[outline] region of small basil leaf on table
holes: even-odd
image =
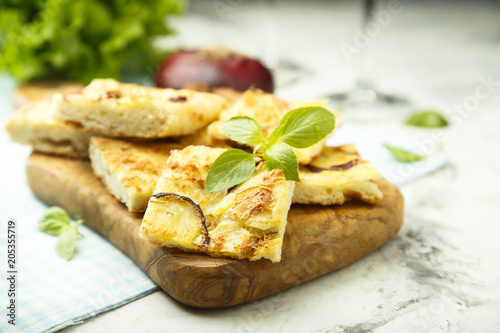
[[[384,148],[385,147],[391,152],[395,159],[399,161],[400,162],[407,163],[416,162],[424,159],[426,157],[421,155],[420,155],[398,148],[393,147],[386,144],[384,144]]]
[[[67,226],[61,233],[58,238],[56,245],[56,253],[62,258],[66,260],[70,260],[73,256],[76,248],[77,242],[78,233],[76,227]]]
[[[430,110],[426,110],[420,111],[414,113],[406,120],[406,124],[412,126],[426,128],[439,128],[448,126],[448,122],[444,116],[440,113],[436,111]]]
[[[80,224],[83,223],[83,220],[79,220],[73,225],[70,224],[70,218],[66,211],[62,207],[53,206],[48,209],[46,213],[41,219],[38,224],[38,226],[41,231],[51,235],[58,236],[58,239],[56,245],[56,253],[65,260],[70,260],[73,256],[77,243],[78,236],[81,236],[77,229]]]
[[[49,208],[46,213],[39,222],[38,225],[39,230],[51,235],[59,235],[65,227],[69,226],[70,220],[69,216],[64,209],[59,207],[55,206]]]

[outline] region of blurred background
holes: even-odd
[[[25,2],[4,0],[0,23],[0,70],[15,77],[18,82],[45,79],[67,79],[87,83],[94,77],[114,77],[153,86],[162,60],[177,50],[222,46],[258,59],[273,72],[277,95],[287,98],[319,98],[353,90],[361,77],[379,91],[403,98],[402,111],[391,115],[401,115],[404,110],[426,107],[448,108],[457,94],[467,94],[477,83],[478,76],[498,75],[500,47],[500,3],[496,1],[449,1],[361,0],[357,1],[237,0],[167,0],[133,1],[118,0],[107,2],[94,0],[86,2],[57,0]],[[337,107],[349,106],[342,100],[332,100]]]
[[[288,61],[302,69],[297,71],[296,81],[278,80],[277,92],[292,97],[317,97],[352,89],[366,57],[369,63],[368,69],[376,86],[383,90],[406,96],[418,105],[448,102],[457,93],[467,93],[476,85],[478,75],[500,75],[499,57],[500,53],[500,2],[493,1],[375,1],[374,13],[389,12],[388,18],[379,18],[380,28],[373,29],[372,37],[362,38],[364,1],[218,1],[198,1],[190,1],[190,6],[184,17],[174,20],[179,35],[171,39],[172,44],[193,47],[217,44],[229,46],[263,60],[272,67],[279,65],[275,59]],[[393,14],[390,10],[391,6],[397,7]],[[217,3],[226,5],[218,8]]]

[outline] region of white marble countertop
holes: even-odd
[[[371,131],[391,136],[396,140],[413,143],[427,153],[437,149],[448,155],[449,163],[445,168],[402,187],[405,198],[405,223],[399,234],[387,244],[366,257],[340,270],[252,303],[224,309],[201,310],[187,307],[175,301],[163,292],[158,292],[64,330],[68,333],[93,332],[347,332],[496,332],[500,331],[500,161],[500,4],[493,2],[422,2],[400,1],[400,12],[391,16],[390,21],[371,41],[370,52],[373,60],[378,86],[385,90],[403,94],[411,100],[411,106],[399,108],[397,114],[384,121],[356,124]],[[172,42],[192,46],[226,43],[255,55],[267,45],[274,45],[280,54],[307,67],[309,72],[296,83],[279,87],[277,94],[287,98],[312,98],[349,88],[353,83],[357,60],[349,65],[340,49],[341,42],[353,44],[361,10],[358,2],[278,1],[274,20],[251,1],[217,1],[194,2],[193,9],[186,17],[175,22],[181,35]],[[409,111],[420,108],[437,108],[447,114],[453,125],[443,132],[409,128],[402,121]],[[227,16],[220,20],[213,3],[232,4]],[[380,8],[387,8],[388,2],[380,2]],[[265,32],[274,25],[274,33]]]

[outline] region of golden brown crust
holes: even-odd
[[[99,176],[107,188],[116,198],[124,203],[131,212],[140,212],[145,210],[150,196],[151,195],[165,163],[172,149],[182,147],[182,145],[175,143],[145,142],[129,142],[121,140],[99,137],[92,137],[90,141],[90,152],[91,164],[95,174]]]
[[[271,209],[273,201],[272,190],[268,187],[261,187],[251,188],[243,192],[239,193],[236,197],[236,203],[231,209],[235,218],[241,220],[245,220],[253,216],[260,215],[264,212],[273,210]]]

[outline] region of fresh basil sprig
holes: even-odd
[[[386,144],[384,144],[385,149],[386,148],[391,152],[395,159],[399,161],[399,162],[408,163],[416,162],[424,159],[426,157],[421,155],[420,155],[398,148],[393,147]]]
[[[300,182],[298,171],[298,164],[297,159],[294,152],[292,148],[279,144],[275,144],[265,151],[264,156],[268,170],[279,169],[283,170],[287,180],[291,180],[295,181]]]
[[[210,168],[205,183],[206,193],[222,191],[248,180],[252,175],[255,169],[255,157],[265,159],[267,170],[279,169],[283,170],[287,180],[299,181],[297,158],[291,147],[300,148],[306,148],[316,143],[328,135],[335,128],[335,116],[326,109],[319,107],[303,107],[287,112],[278,125],[265,139],[260,125],[255,119],[248,117],[234,117],[222,124],[222,130],[231,140],[248,145],[255,146],[253,153],[248,153],[238,149],[230,149],[221,154],[214,162]]]
[[[406,124],[412,126],[426,128],[439,128],[448,126],[448,122],[444,116],[440,113],[436,111],[432,110],[424,110],[422,111],[418,111],[410,115],[408,119],[406,120]]]
[[[234,186],[250,178],[254,171],[255,168],[254,155],[238,149],[229,149],[220,155],[211,166],[208,173],[205,184],[206,189],[206,193],[221,191]]]
[[[69,216],[65,210],[57,206],[53,206],[48,209],[46,213],[41,219],[38,224],[39,230],[48,234],[58,236],[58,239],[56,245],[56,253],[65,260],[69,260],[73,257],[77,242],[77,237],[82,235],[77,230],[77,228],[84,220],[77,220],[75,224],[71,225]]]

